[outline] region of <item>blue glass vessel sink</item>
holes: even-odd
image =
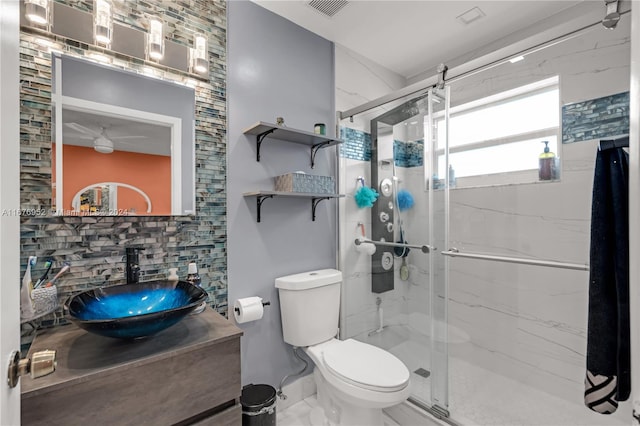
[[[161,280],[104,287],[83,292],[72,297],[64,304],[72,322],[90,332],[109,337],[127,339],[134,339],[153,335],[177,323],[208,299],[207,294],[203,289],[185,281],[171,281]]]

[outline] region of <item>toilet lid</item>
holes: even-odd
[[[346,381],[358,386],[369,389],[387,392],[401,390],[407,386],[410,374],[406,366],[396,357],[390,353],[377,347],[351,339],[348,339],[337,344],[332,345],[323,351],[323,361],[329,370]]]

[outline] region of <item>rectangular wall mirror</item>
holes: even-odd
[[[53,54],[52,99],[54,134],[52,150],[52,206],[57,215],[104,215],[108,216],[131,215],[150,215],[159,216],[195,214],[195,91],[189,87],[148,77],[65,55]]]

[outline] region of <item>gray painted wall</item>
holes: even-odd
[[[311,170],[309,149],[304,146],[268,139],[262,145],[260,162],[256,161],[256,137],[244,135],[242,131],[258,121],[275,122],[276,117],[284,117],[286,126],[312,132],[314,123],[325,122],[329,133],[335,129],[334,103],[334,52],[332,43],[248,1],[228,2],[228,104],[229,110],[228,133],[228,263],[229,307],[238,297],[259,296],[271,302],[261,320],[240,325],[244,332],[242,339],[242,383],[266,383],[277,387],[284,376],[300,369],[302,364],[294,358],[291,347],[283,342],[278,297],[274,282],[276,277],[322,268],[334,268],[336,261],[336,200],[322,201],[318,207],[316,222],[311,221],[311,201],[306,199],[267,199],[262,206],[262,222],[256,223],[256,199],[242,197],[243,192],[273,189],[273,176],[300,170],[317,175],[334,175],[335,148],[324,149],[318,154],[315,168]]]

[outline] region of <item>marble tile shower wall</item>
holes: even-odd
[[[340,244],[344,287],[344,310],[343,325],[341,329],[341,338],[355,337],[364,338],[371,331],[379,327],[379,313],[376,299],[380,297],[386,325],[406,324],[409,320],[407,313],[408,293],[416,300],[424,301],[422,288],[398,284],[394,290],[379,294],[371,292],[371,256],[358,252],[353,242],[361,233],[360,223],[363,224],[367,237],[371,237],[371,210],[367,208],[358,208],[353,198],[357,185],[357,176],[364,176],[367,185],[377,189],[377,182],[370,182],[371,160],[371,137],[369,133],[351,128],[341,127],[340,134],[343,143],[340,150],[342,175],[340,181],[340,192],[348,195],[340,201],[340,214],[342,218]],[[410,266],[413,272],[412,280],[419,280],[424,268],[416,262]],[[397,267],[395,273],[395,282],[401,283]]]
[[[450,356],[525,384],[539,391],[559,397],[562,401],[581,405],[584,388],[588,298],[588,272],[458,259],[450,261],[448,314],[450,325],[465,332],[469,339],[449,346]],[[470,251],[584,264],[589,261],[589,233],[592,187],[597,140],[562,144],[563,175],[560,181],[549,184],[508,185],[496,187],[456,188],[450,195],[452,225],[450,229],[450,246]],[[452,99],[467,99],[527,83],[524,79],[540,79],[555,75],[560,77],[561,104],[566,105],[581,103],[626,92],[629,84],[629,21],[625,22],[613,32],[594,30],[541,51],[539,56],[470,77],[452,86]],[[615,423],[614,416],[600,416],[601,425]],[[462,404],[452,392],[451,405]]]
[[[173,2],[154,2],[132,1],[114,3],[114,19],[118,22],[140,29],[145,16],[150,14],[164,17],[166,38],[191,46],[194,30],[207,34],[209,40],[210,72],[208,81],[191,81],[195,84],[196,204],[196,216],[132,217],[21,217],[21,266],[24,273],[28,256],[37,255],[39,259],[53,258],[55,272],[65,260],[71,263],[71,270],[58,281],[59,302],[78,291],[105,285],[124,283],[124,246],[128,244],[143,244],[146,248],[141,257],[141,280],[165,278],[169,267],[178,267],[180,277],[186,277],[188,262],[193,261],[198,264],[203,286],[209,293],[210,305],[225,315],[227,310],[226,202],[226,4],[220,1],[198,0],[185,0]],[[50,209],[52,196],[51,129],[51,53],[42,36],[23,27],[20,44],[21,105],[20,110],[20,180],[22,209]],[[60,37],[50,38],[54,50],[78,57],[89,56],[95,49],[91,46]],[[110,56],[113,65],[122,69],[142,73],[147,65],[142,61],[115,54],[99,49],[99,53]],[[171,70],[155,69],[156,77],[181,82],[185,76]],[[68,6],[91,11],[94,2],[65,0]],[[37,267],[34,274],[39,275],[42,271]],[[46,316],[44,322],[52,322]]]
[[[366,236],[371,236],[371,214],[368,208],[358,209],[354,199],[354,195],[358,187],[357,178],[363,176],[367,185],[371,185],[370,179],[371,137],[369,133],[356,129],[340,126],[340,138],[344,141],[340,148],[340,163],[341,175],[338,183],[340,192],[346,194],[345,198],[339,200],[339,213],[341,218],[340,231],[340,262],[343,273],[344,305],[341,332],[341,338],[352,337],[374,328],[375,320],[375,299],[370,291],[371,285],[371,257],[356,251],[353,240],[362,233],[359,224],[363,224]]]

